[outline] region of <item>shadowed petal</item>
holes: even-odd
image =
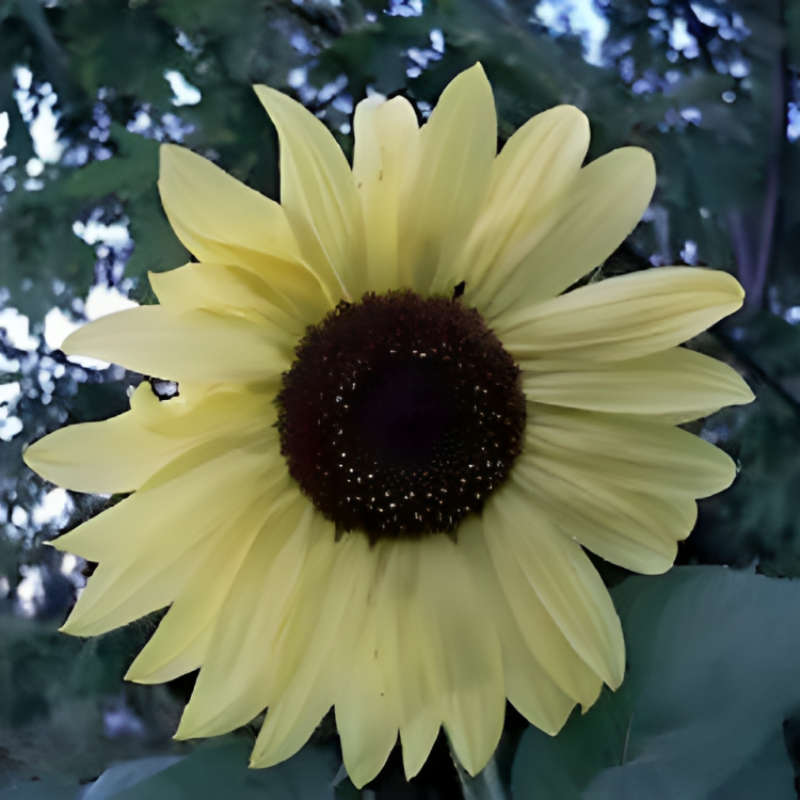
[[[710,496],[728,487],[736,475],[736,465],[726,453],[697,436],[660,420],[529,405],[528,415],[531,421],[526,432],[525,452],[562,460],[566,463],[584,465],[587,470],[610,477],[617,485],[640,491],[653,487],[695,498]]]
[[[513,484],[506,484],[492,496],[485,510],[487,539],[492,554],[504,548],[513,553],[535,591],[576,652],[612,689],[620,686],[624,673],[624,645],[620,623],[607,590],[592,564],[579,545],[559,532],[531,499]]]

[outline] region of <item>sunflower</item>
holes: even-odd
[[[161,402],[146,380],[132,393],[127,414],[56,431],[27,449],[26,462],[47,479],[77,491],[133,494],[56,541],[55,546],[99,563],[63,629],[79,637],[99,634],[160,609],[169,609],[126,677],[142,683],[162,682],[199,668],[199,676],[176,735],[180,738],[213,736],[232,730],[267,710],[250,765],[265,768],[295,754],[333,705],[346,768],[357,787],[376,776],[400,736],[406,776],[419,772],[442,725],[458,760],[474,775],[487,763],[501,735],[507,698],[532,724],[555,735],[576,705],[591,707],[605,683],[614,690],[624,678],[624,639],[610,596],[584,549],[630,570],[650,574],[667,571],[696,518],[696,500],[729,486],[736,468],[726,454],[675,425],[753,397],[730,367],[679,345],[741,306],[743,291],[733,277],[710,270],[667,266],[569,288],[607,258],[637,223],[655,189],[653,158],[641,149],[625,146],[583,166],[590,138],[586,116],[562,105],[531,118],[496,154],[496,118],[491,88],[480,65],[457,75],[422,128],[408,100],[370,97],[356,107],[353,169],[323,123],[290,98],[265,86],[255,88],[280,138],[281,204],[254,192],[190,150],[167,144],[161,151],[160,192],[171,226],[197,262],[149,278],[161,304],[122,311],[84,326],[68,338],[63,348],[178,383],[178,396]]]

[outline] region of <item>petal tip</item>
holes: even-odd
[[[24,446],[22,453],[22,458],[25,465],[38,474],[41,474],[39,467],[41,463],[37,457],[38,448],[37,446],[41,439],[37,441]]]
[[[81,625],[73,621],[72,614],[59,629],[58,627],[58,632],[77,637],[84,637],[88,634],[81,632]]]
[[[61,536],[56,539],[47,542],[48,545],[61,552],[69,552],[69,548],[62,543],[62,540],[67,537]],[[68,624],[69,620],[64,624]]]
[[[279,91],[267,85],[259,84],[252,87],[259,100],[271,118],[276,108],[276,104],[284,100],[294,102],[291,98]]]
[[[184,158],[194,156],[200,158],[195,154],[186,148],[176,144],[170,143],[160,144],[159,153],[159,174],[158,183],[160,187],[167,176],[173,173],[179,168],[179,161]]]
[[[588,117],[581,109],[576,106],[568,104],[564,104],[552,108],[549,113],[557,114],[559,119],[563,122],[574,128],[581,128],[588,138],[590,131],[590,122]]]
[[[59,349],[68,356],[79,355],[85,355],[82,351],[83,346],[82,342],[86,337],[85,332],[89,322],[71,333],[64,339]]]
[[[198,731],[196,730],[197,726],[193,726],[189,723],[186,722],[186,713],[184,712],[177,729],[172,738],[175,740],[181,741],[194,738],[198,738]]]

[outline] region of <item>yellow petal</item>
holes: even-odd
[[[505,628],[502,635],[504,651],[504,672],[507,696],[509,701],[529,722],[550,735],[556,735],[565,724],[575,705],[575,700],[561,689],[544,669],[518,633]],[[599,695],[603,681],[595,675],[596,690],[584,705],[585,709],[590,707]]]
[[[591,690],[585,693],[584,706],[588,707],[597,698],[603,682],[572,650],[561,659],[556,675],[551,676],[534,654],[538,651],[550,657],[549,640],[534,638],[529,645],[516,621],[516,615],[506,597],[508,575],[505,571],[499,574],[490,554],[483,520],[477,517],[470,517],[459,527],[459,543],[470,563],[475,579],[475,590],[488,609],[502,645],[504,675],[507,698],[532,724],[553,735],[560,730],[575,705],[575,698],[561,689],[554,678],[560,677],[566,665],[569,671],[583,670],[591,681]],[[531,598],[539,606],[539,602],[526,580],[528,587],[527,597],[516,607],[523,622],[527,622],[527,612]]]
[[[195,309],[203,309],[225,315],[236,316],[258,323],[266,320],[279,326],[295,337],[302,335],[307,320],[315,320],[322,317],[328,309],[313,298],[301,303],[297,292],[283,295],[254,273],[238,267],[205,263],[191,263],[177,269],[162,273],[149,273],[149,280],[160,303],[174,313],[186,312]]]
[[[26,464],[49,481],[74,491],[114,494],[133,491],[169,461],[188,447],[190,443],[161,436],[146,429],[131,411],[107,420],[68,426],[52,433],[30,446],[23,455]],[[149,394],[157,401],[149,384],[145,382],[136,389],[135,394]]]
[[[159,186],[163,205],[174,230],[188,250],[201,261],[242,266],[260,273],[269,257],[291,262],[298,260],[300,255],[298,246],[281,206],[235,179],[211,162],[187,149],[173,144],[161,146]]]
[[[251,505],[258,496],[258,485],[264,477],[260,458],[233,451],[155,490],[139,492],[54,541],[56,547],[100,562],[100,566],[88,582],[63,630],[74,635],[95,635],[125,624],[169,604],[187,584],[218,536],[227,533],[230,517],[241,504]]]
[[[208,619],[197,617],[197,609],[187,603],[178,604],[175,600],[161,622],[155,634],[133,662],[125,675],[124,680],[144,684],[166,683],[196,670],[201,666],[212,636],[214,617]],[[185,589],[191,589],[195,585],[190,583]],[[201,574],[202,566],[197,574]]]
[[[466,295],[468,302],[487,272],[509,274],[519,263],[521,241],[529,251],[532,245],[531,235],[537,231],[542,237],[548,232],[547,224],[554,199],[572,184],[581,167],[589,146],[589,125],[586,116],[575,107],[565,105],[550,109],[533,117],[510,138],[494,162],[491,182],[482,210],[454,267],[453,275],[466,280]]]
[[[491,168],[496,152],[496,114],[491,89],[482,67],[478,64],[460,74],[446,87],[428,121],[420,131],[417,157],[409,164],[400,217],[399,250],[400,283],[424,295],[450,278],[436,278],[439,269],[448,277],[447,269],[463,245],[479,213],[491,175]],[[447,286],[444,291],[451,293],[454,286]]]
[[[376,95],[359,103],[356,107],[354,119],[355,142],[353,164],[353,175],[362,205],[366,237],[367,259],[366,289],[379,293],[398,288],[399,282],[397,261],[399,209],[402,184],[407,171],[416,156],[415,151],[418,144],[418,127],[414,109],[405,98],[398,97],[385,101]]]
[[[363,622],[374,557],[365,538],[350,536],[337,543],[328,538],[323,542],[330,560],[335,560],[319,611],[301,607],[293,610],[294,618],[286,624],[293,637],[298,634],[304,640],[303,629],[311,633],[294,667],[283,668],[288,681],[271,705],[253,751],[251,766],[271,766],[291,756],[304,745],[351,676],[350,662]],[[377,759],[371,758],[369,763],[356,764],[356,780],[368,779],[370,771],[376,768]],[[330,525],[326,533],[329,538],[332,531]],[[293,662],[290,654],[286,664]]]
[[[521,237],[507,256],[507,265],[516,264],[511,273],[506,266],[490,271],[471,301],[490,319],[521,309],[558,295],[611,255],[638,223],[650,200],[655,186],[655,169],[652,156],[640,148],[629,147],[616,150],[598,159],[580,171],[570,186],[551,203],[548,213],[526,237]]]
[[[217,437],[224,432],[269,439],[278,447],[278,437],[272,429],[276,418],[276,409],[269,393],[243,390],[236,390],[242,387],[225,388],[206,392],[193,398],[182,383],[180,387],[180,395],[161,402],[149,388],[148,382],[144,382],[131,396],[131,410],[140,426],[148,431],[170,439],[188,440],[192,444]],[[236,442],[232,439],[229,446],[234,447]]]
[[[377,544],[379,562],[382,566],[374,593],[376,613],[382,623],[377,630],[377,649],[389,686],[393,687],[399,715],[404,769],[407,779],[414,777],[424,765],[440,729],[442,721],[439,691],[432,654],[420,641],[420,631],[430,610],[423,608],[419,590],[419,564],[422,553],[420,549],[400,543]]]
[[[653,488],[648,492],[638,492],[623,488],[589,471],[574,468],[553,460],[529,456],[515,466],[514,479],[539,506],[566,538],[575,540],[605,559],[631,570],[646,574],[660,574],[672,567],[677,551],[677,542],[688,537],[696,520],[696,504],[692,498],[685,496],[670,496],[666,491],[658,495]]]
[[[277,515],[290,503],[292,492],[288,475],[283,470],[260,482],[258,502],[231,518],[227,531],[218,535],[212,549],[191,580],[176,596],[175,600],[153,636],[131,665],[125,679],[143,683],[157,683],[166,682],[201,666],[210,643],[214,624],[243,562],[248,555],[255,537],[266,524],[274,524]]]
[[[402,754],[405,778],[409,780],[417,775],[426,762],[441,728],[441,720],[437,707],[419,705],[414,714],[408,715],[401,726],[400,732],[402,743]]]
[[[250,720],[268,704],[275,685],[278,660],[288,661],[289,653],[281,653],[278,637],[294,607],[301,602],[316,611],[321,601],[319,595],[326,587],[330,566],[314,555],[312,545],[317,523],[313,509],[297,490],[293,490],[292,500],[272,519],[251,548],[220,612],[211,643],[191,698],[185,710],[176,737],[181,738],[215,735],[226,732]],[[316,596],[300,595],[309,577],[322,587]],[[282,668],[293,668],[297,663],[293,661]],[[303,638],[296,646],[301,647],[307,643]]]
[[[250,768],[265,768],[276,765],[296,754],[306,743],[332,705],[339,676],[332,670],[323,670],[312,680],[297,678],[291,682],[274,705],[270,706],[251,755]]]
[[[255,90],[277,130],[280,144],[281,203],[306,259],[326,286],[331,297],[357,299],[364,290],[366,265],[363,220],[356,187],[347,160],[332,135],[320,120],[291,98],[266,86],[256,86]]]
[[[681,267],[664,267],[616,277],[585,286],[560,296],[501,317],[493,326],[507,349],[519,361],[537,358],[618,361],[639,357],[672,347],[686,341],[742,306],[744,292],[733,276],[715,270]]]
[[[683,417],[696,413],[700,416],[725,406],[749,403],[755,398],[748,386],[732,368],[717,360],[683,348],[676,348],[623,362],[599,362],[534,360],[522,362],[524,392],[529,401],[604,412],[657,415],[679,414]]]
[[[583,467],[597,475],[605,475],[618,486],[645,492],[661,487],[668,493],[682,493],[694,498],[710,496],[728,487],[736,476],[736,465],[724,452],[700,438],[660,420],[529,405],[525,452]]]
[[[574,649],[536,592],[528,576],[510,548],[504,546],[502,536],[496,535],[489,521],[476,521],[479,531],[470,537],[470,523],[463,523],[459,531],[459,546],[469,546],[469,538],[476,538],[484,546],[473,545],[475,552],[470,554],[471,563],[483,566],[483,571],[491,573],[482,575],[485,602],[495,604],[494,625],[500,630],[509,629],[509,636],[522,639],[530,654],[527,658],[516,649],[515,657],[538,662],[535,668],[537,674],[543,671],[547,677],[543,681],[544,690],[549,690],[551,682],[556,685],[556,709],[563,710],[562,694],[570,699],[569,709],[579,702],[585,706],[591,705],[598,693],[602,682],[592,668],[587,665]],[[501,596],[494,600],[492,592],[495,583]],[[561,716],[557,713],[554,718],[548,716],[551,726]],[[547,704],[540,700],[540,710],[543,714]],[[506,647],[505,637],[501,635],[501,640]]]
[[[241,267],[261,277],[282,300],[284,309],[321,317],[333,303],[325,287],[302,259],[299,247],[281,206],[241,183],[207,160],[184,148],[174,145],[162,145],[161,152],[159,187],[163,204],[171,224],[180,239],[199,261]]]
[[[291,339],[279,328],[262,326],[234,317],[228,317],[201,310],[175,314],[160,306],[145,306],[126,310],[103,317],[78,329],[65,340],[62,349],[70,355],[86,355],[119,364],[144,374],[170,380],[230,383],[277,379],[291,361]]]
[[[419,647],[425,648],[432,657],[436,672],[434,678],[438,686],[444,726],[453,749],[461,763],[471,775],[477,774],[486,764],[497,746],[503,726],[505,703],[501,651],[497,632],[483,603],[474,590],[474,580],[467,561],[456,545],[444,536],[433,536],[421,543],[409,542],[425,549],[420,560],[419,593],[422,608],[429,612],[422,618]]]
[[[374,778],[384,765],[397,740],[399,723],[395,693],[396,689],[387,678],[383,662],[385,657],[378,647],[377,626],[385,624],[385,620],[379,619],[373,606],[368,612],[357,645],[348,658],[348,672],[336,700],[336,723],[341,742],[344,764],[355,786],[360,788]]]
[[[150,546],[158,550],[159,535],[163,537],[165,529],[155,524],[142,525],[140,520],[156,517],[183,520],[199,505],[196,493],[204,489],[203,501],[221,505],[217,497],[218,486],[233,494],[234,502],[252,486],[252,482],[271,472],[280,456],[276,453],[266,459],[263,453],[245,451],[246,440],[223,437],[193,447],[148,479],[136,493],[51,542],[57,549],[73,553],[91,561],[118,561],[122,563],[145,553]],[[178,535],[169,536],[170,542],[191,542],[191,531],[181,522]],[[171,497],[177,498],[176,503],[169,502],[165,513],[159,513],[159,505]],[[220,482],[217,470],[227,469]],[[177,500],[184,500],[186,507],[177,507]]]
[[[513,552],[533,588],[576,652],[612,689],[620,686],[624,673],[624,645],[620,623],[607,590],[588,558],[576,542],[561,534],[528,496],[510,482],[493,494],[484,512],[490,549],[505,547]]]

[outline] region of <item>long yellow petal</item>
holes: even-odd
[[[741,307],[744,294],[740,285],[732,276],[720,271],[686,267],[665,267],[616,277],[582,287],[563,295],[498,318],[493,325],[507,350],[519,361],[537,358],[618,361],[639,357],[670,348],[686,341]]]
[[[730,405],[747,404],[755,398],[747,385],[731,367],[717,360],[683,348],[675,348],[622,362],[602,362],[534,360],[522,362],[524,392],[529,401],[596,411],[630,414],[665,415],[700,416]]]
[[[638,223],[650,200],[655,186],[655,169],[652,156],[641,148],[627,147],[609,153],[582,169],[560,198],[554,199],[546,216],[527,237],[521,237],[507,256],[507,264],[489,272],[472,301],[488,319],[494,320],[504,314],[527,309],[533,304],[558,295],[611,255]]]
[[[417,775],[426,762],[441,728],[441,721],[437,706],[418,705],[413,714],[408,714],[401,726],[400,731],[405,779],[409,780]]]
[[[73,491],[103,493],[122,493],[136,490],[154,473],[192,444],[155,434],[144,427],[133,412],[127,412],[108,420],[69,426],[56,431],[31,445],[23,454],[26,464],[46,479]],[[135,392],[153,394],[150,385],[145,382]]]
[[[280,144],[281,203],[302,250],[304,257],[324,282],[332,298],[357,299],[364,290],[366,263],[363,221],[360,204],[353,176],[343,152],[323,123],[301,105],[284,94],[265,86],[256,86],[255,90],[277,130]]]
[[[586,116],[575,107],[565,105],[550,109],[533,117],[510,138],[494,162],[491,181],[482,210],[461,253],[454,263],[451,281],[459,276],[466,281],[466,297],[468,303],[488,271],[509,273],[519,264],[519,243],[525,239],[527,249],[531,248],[530,237],[537,230],[542,237],[546,234],[551,206],[557,196],[572,184],[581,167],[589,145],[589,125]]]
[[[288,758],[303,746],[342,690],[343,684],[351,677],[350,663],[363,623],[371,576],[370,566],[375,561],[365,537],[347,537],[338,544],[327,538],[322,546],[328,548],[328,559],[334,562],[328,585],[323,589],[324,599],[318,612],[309,614],[310,609],[300,607],[292,610],[294,618],[286,624],[292,639],[296,636],[307,643],[293,669],[291,655],[283,670],[288,682],[281,687],[277,700],[271,704],[252,754],[251,765],[268,767]],[[355,781],[369,779],[371,771],[377,768],[376,760],[357,764]],[[305,640],[304,630],[311,634]]]
[[[276,417],[276,411],[269,393],[249,391],[242,387],[223,388],[192,397],[181,383],[179,395],[166,401],[159,400],[145,381],[131,396],[131,410],[142,428],[169,439],[185,440],[192,444],[218,436],[223,433],[255,435],[272,441],[277,449],[279,440],[276,432],[272,430]],[[234,445],[236,440],[232,439],[230,444]]]
[[[230,515],[242,504],[250,504],[258,497],[257,484],[264,477],[259,458],[233,451],[155,490],[139,492],[53,542],[56,547],[100,562],[100,567],[89,580],[63,630],[74,635],[95,635],[127,623],[169,604],[187,584],[218,536],[224,532]],[[153,552],[158,552],[159,560],[153,561]]]
[[[221,383],[276,380],[292,361],[291,340],[280,328],[259,325],[234,317],[226,317],[203,310],[175,314],[160,306],[143,306],[111,314],[81,327],[65,340],[62,349],[70,355],[86,355],[112,362],[145,374],[165,379]]]
[[[492,165],[496,152],[496,115],[491,88],[481,66],[477,65],[458,75],[445,89],[429,120],[420,130],[418,156],[408,166],[408,180],[405,186],[401,209],[399,239],[400,284],[425,295],[439,285],[438,271],[448,269],[469,234],[479,213],[490,178]]]
[[[285,689],[278,700],[270,707],[255,744],[250,760],[250,768],[264,768],[273,766],[295,755],[307,742],[333,704],[333,697],[337,689],[338,677],[334,669],[324,669],[310,681],[305,675],[296,677]]]
[[[363,211],[367,252],[367,271],[365,289],[380,293],[400,286],[397,265],[399,212],[402,184],[410,164],[414,162],[418,140],[418,127],[415,113],[412,106],[405,98],[397,97],[387,101],[375,96],[358,103],[354,117],[355,144],[353,162],[353,174]]]
[[[548,635],[537,637],[541,630],[534,630],[534,635],[524,634],[515,617],[520,617],[523,625],[529,623],[528,610],[532,602],[538,606],[540,602],[526,581],[528,590],[518,604],[512,604],[507,598],[509,576],[506,570],[499,571],[490,554],[483,519],[472,517],[465,521],[459,529],[459,548],[464,550],[474,579],[475,591],[488,611],[501,642],[506,693],[510,701],[531,723],[553,735],[559,731],[580,697],[585,705],[589,705],[596,699],[603,682],[569,646],[557,645],[555,653],[550,650],[553,637]],[[563,690],[557,681],[569,684],[569,676],[564,682],[564,674],[571,675],[582,673],[588,681],[588,687],[572,694]],[[549,674],[535,654],[539,652],[559,664],[554,674]]]
[[[577,543],[559,532],[531,499],[511,482],[502,487],[492,495],[484,513],[490,549],[507,547],[515,556],[535,591],[576,652],[612,689],[620,686],[624,673],[624,644],[620,623],[607,590],[588,558]]]
[[[397,740],[399,726],[396,689],[388,679],[384,664],[384,654],[378,649],[377,626],[387,624],[384,619],[378,618],[373,605],[367,612],[358,642],[348,659],[348,673],[336,698],[336,723],[341,742],[344,763],[348,773],[356,787],[361,787],[375,777],[384,765]]]
[[[423,627],[425,615],[431,613],[422,605],[418,576],[421,550],[398,543],[377,544],[379,562],[381,566],[374,596],[376,613],[382,622],[377,632],[377,650],[398,707],[404,769],[407,780],[414,777],[425,763],[441,727],[442,717],[433,653],[420,642],[420,631]]]
[[[421,606],[429,612],[422,618],[419,647],[424,647],[431,654],[436,671],[434,678],[438,686],[444,726],[453,749],[461,763],[470,774],[474,775],[484,767],[497,745],[503,727],[505,700],[500,642],[487,610],[474,590],[474,581],[466,558],[450,540],[443,536],[432,536],[422,543],[425,551],[420,559],[419,589]]]
[[[173,229],[187,248],[201,261],[244,268],[259,276],[281,295],[288,306],[312,315],[323,314],[332,304],[319,279],[303,261],[301,251],[281,206],[228,175],[211,162],[178,145],[163,145],[161,149],[159,186],[162,202]]]
[[[695,500],[685,495],[669,495],[665,490],[659,495],[652,492],[638,492],[619,487],[600,476],[550,460],[529,457],[515,466],[514,479],[537,504],[566,538],[575,540],[607,560],[643,574],[660,574],[672,567],[677,551],[677,542],[686,538],[694,525],[697,513]]]
[[[285,507],[291,504],[292,494],[288,475],[281,472],[272,476],[272,483],[267,478],[260,482],[258,502],[230,518],[227,529],[218,536],[211,551],[188,584],[176,596],[174,602],[153,636],[131,665],[125,679],[142,683],[159,683],[171,680],[201,666],[212,637],[214,624],[256,536],[265,524],[273,524]]]
[[[736,466],[727,454],[699,437],[660,420],[557,408],[550,406],[528,405],[529,423],[526,432],[525,453],[539,454],[545,457],[581,467],[600,475],[606,475],[618,486],[642,492],[652,491],[653,487],[695,498],[710,496],[728,487],[736,476]]]
[[[188,250],[201,261],[241,266],[260,272],[267,256],[295,262],[301,256],[297,243],[280,205],[243,184],[206,159],[181,146],[167,143],[161,147],[159,185],[163,205],[174,230]]]
[[[477,520],[471,525],[477,525],[479,530],[471,535],[469,522],[463,524],[459,531],[459,546],[471,546],[474,552],[470,554],[470,561],[478,568],[483,564],[483,572],[489,570],[491,574],[481,576],[486,593],[485,602],[494,604],[493,620],[498,629],[510,629],[510,636],[521,637],[531,654],[529,658],[538,661],[537,673],[543,670],[547,677],[544,685],[557,684],[559,697],[562,693],[570,699],[570,708],[577,702],[589,707],[596,697],[602,682],[592,668],[587,665],[574,649],[536,592],[526,573],[510,548],[503,546],[503,537],[496,535],[491,521]],[[492,591],[496,582],[501,598],[493,600]],[[470,538],[476,539],[480,544],[469,545]],[[479,548],[482,543],[485,553]]]
[[[211,643],[192,696],[184,711],[176,736],[180,738],[215,735],[226,732],[248,721],[266,707],[275,691],[276,670],[296,668],[296,660],[288,663],[291,652],[281,652],[278,635],[287,623],[293,608],[301,601],[312,610],[318,610],[321,602],[319,595],[326,587],[330,565],[314,555],[312,543],[316,529],[313,509],[298,491],[294,490],[292,499],[254,542],[220,612]],[[316,596],[300,593],[309,579],[317,580],[321,588]],[[308,642],[304,638],[292,646],[300,648]]]

